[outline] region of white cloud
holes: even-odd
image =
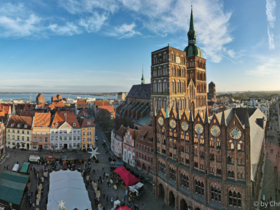
[[[118,27],[115,27],[111,30],[107,32],[106,31],[106,35],[120,38],[120,39],[125,38],[129,38],[135,35],[141,35],[141,33],[134,30],[135,26],[136,26],[135,23],[131,23],[133,24],[124,24]]]
[[[276,19],[275,11],[276,7],[276,1],[274,0],[266,0],[266,12],[268,24],[268,35],[269,49],[275,49],[274,40],[274,35],[270,28],[272,29],[274,28],[274,24]]]
[[[55,34],[60,35],[66,35],[71,36],[73,35],[82,33],[82,32],[79,28],[78,26],[71,22],[67,22],[65,25],[61,26],[60,26],[56,24],[50,24],[48,28],[49,29]]]
[[[101,27],[108,18],[108,15],[104,14],[100,15],[97,13],[93,13],[92,16],[85,18],[81,18],[79,21],[79,25],[84,27],[85,28],[87,32],[92,33],[90,32],[95,32],[99,31]]]
[[[271,58],[267,56],[256,56],[256,59],[259,59],[257,60],[263,64],[257,66],[256,68],[252,70],[246,71],[246,75],[247,74],[255,76],[263,76],[277,74],[279,71],[280,66],[280,62],[279,59]]]
[[[92,11],[97,8],[106,10],[112,12],[116,11],[118,7],[118,4],[116,0],[58,0],[59,4],[70,13],[73,14],[90,13],[94,12]]]

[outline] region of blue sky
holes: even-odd
[[[191,6],[191,2],[187,0],[58,0],[54,1],[34,0],[0,0],[0,91],[45,91],[72,92],[77,91],[90,92],[129,91],[131,85],[140,83],[143,63],[146,82],[150,81],[151,52],[169,45],[183,50],[187,43],[187,35]],[[280,58],[280,30],[279,17],[280,7],[275,0],[258,1],[252,0],[236,0],[232,1],[224,0],[193,0],[195,28],[197,32],[197,45],[203,50],[203,55],[207,60],[207,82],[215,81],[217,91],[231,91],[280,90]]]

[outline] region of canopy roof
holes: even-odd
[[[120,206],[115,210],[131,210],[133,209],[127,206]]]
[[[81,173],[77,171],[64,171],[50,172],[50,185],[48,197],[48,201],[47,208],[48,210],[59,209],[58,205],[61,200],[66,203],[63,205],[68,209],[85,209],[92,210],[87,190],[86,190]]]
[[[20,173],[28,173],[28,168],[30,164],[29,162],[24,162],[20,171]]]
[[[128,171],[126,169],[123,165],[122,167],[119,167],[114,170],[114,172],[118,173],[125,183],[127,187],[128,187],[136,183],[140,182],[142,181],[133,175]]]
[[[28,179],[29,176],[13,172],[7,171],[3,171],[0,177],[1,182],[0,187],[0,200],[4,200],[4,201],[18,205],[20,205],[24,190],[26,186]]]

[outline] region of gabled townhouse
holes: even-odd
[[[81,147],[82,151],[84,149],[95,148],[95,125],[92,119],[90,119],[80,118],[79,123],[80,121],[81,133]]]
[[[34,118],[32,128],[32,150],[42,150],[42,149],[46,150],[50,149],[50,129],[51,113],[42,113],[36,112],[34,116]]]
[[[139,133],[139,130],[132,129],[128,128],[126,133],[125,134],[123,138],[123,161],[127,163],[133,167],[135,166],[135,140]]]
[[[54,116],[51,123],[50,130],[50,145],[51,149],[80,149],[81,147],[81,129],[74,112],[71,110],[69,111],[57,111]]]
[[[121,126],[117,132],[115,134],[114,131],[112,131],[111,136],[111,149],[113,152],[113,154],[119,158],[122,158],[123,150],[122,151],[123,147],[123,138],[127,130],[127,128],[122,126]]]

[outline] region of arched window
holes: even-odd
[[[242,165],[242,158],[240,158],[242,157],[238,158],[238,165]]]
[[[154,81],[153,88],[153,92],[157,92],[157,85],[156,81]]]
[[[159,67],[158,72],[158,76],[162,76],[162,71],[161,67]]]
[[[186,102],[185,98],[183,98],[182,103],[182,108],[185,109],[186,109]]]
[[[218,202],[221,202],[221,192],[220,188],[218,188],[215,186],[216,187],[211,186],[211,199]]]
[[[184,80],[182,83],[182,88],[181,92],[185,93],[186,91],[186,85]]]
[[[202,182],[195,180],[196,192],[197,194],[204,195],[204,186],[203,182]]]
[[[167,74],[167,67],[164,66],[163,71],[163,75],[166,76]]]
[[[164,80],[163,85],[163,92],[167,92],[167,85],[166,80]]]
[[[231,157],[229,155],[227,158],[227,162],[228,164],[232,164]]]
[[[181,70],[179,66],[177,69],[177,76],[180,77],[181,77]]]
[[[173,179],[171,180],[176,181],[176,173],[175,169],[170,168],[170,179]]]
[[[189,179],[187,175],[181,174],[181,177],[182,187],[184,187],[188,189],[189,187]]]
[[[162,83],[160,79],[158,82],[158,92],[162,92]]]
[[[174,76],[175,76],[175,68],[176,67],[172,66],[171,71],[171,75]]]
[[[177,92],[176,93],[182,92],[181,91],[181,83],[178,79],[177,84]]]
[[[175,80],[173,80],[172,83],[172,92],[175,93],[176,91],[176,87]]]
[[[185,77],[185,68],[183,68],[182,71],[182,77]]]

